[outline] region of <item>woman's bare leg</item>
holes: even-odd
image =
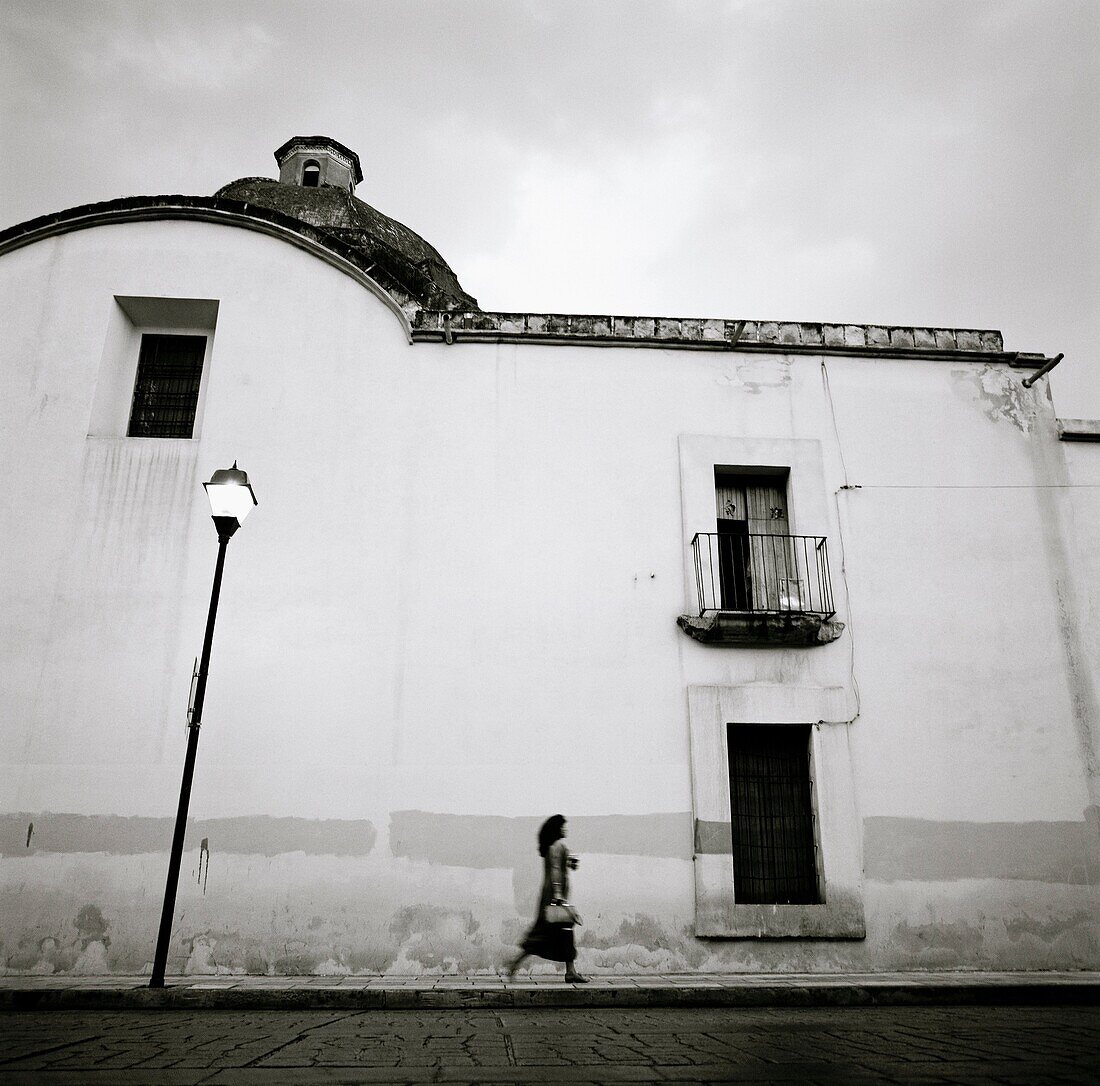
[[[516,958],[511,963],[508,968],[507,973],[509,979],[512,979],[521,964],[529,955],[525,952],[520,952]]]
[[[582,975],[576,970],[574,962],[568,962],[566,965],[565,978],[566,982],[577,983],[586,983],[589,979]]]

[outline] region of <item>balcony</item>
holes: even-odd
[[[833,621],[834,611],[826,537],[771,534],[697,533],[692,540],[698,607],[697,615],[681,615],[677,621],[683,631],[700,642],[719,645],[764,646],[774,645],[805,647],[829,643],[839,637],[844,624]]]

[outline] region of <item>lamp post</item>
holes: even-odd
[[[172,926],[194,768],[225,556],[228,542],[253,507],[258,504],[246,473],[238,469],[235,460],[232,468],[215,470],[209,482],[203,484],[210,502],[213,520],[217,529],[219,544],[202,653],[197,675],[180,795],[171,849],[164,900],[150,986],[156,988],[164,987],[164,977]]]

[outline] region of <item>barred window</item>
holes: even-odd
[[[128,434],[133,437],[192,438],[206,345],[206,336],[167,334],[143,334],[142,338]]]
[[[810,753],[810,725],[785,725],[731,724],[727,725],[735,902],[739,903],[814,904],[821,902],[817,869]]]

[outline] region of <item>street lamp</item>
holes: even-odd
[[[232,468],[215,470],[209,482],[204,483],[218,535],[219,544],[201,660],[197,673],[193,706],[188,725],[189,733],[179,803],[172,842],[164,900],[150,987],[159,988],[164,986],[164,977],[172,926],[194,768],[225,556],[228,542],[253,507],[258,504],[246,473],[239,470],[235,460]]]

